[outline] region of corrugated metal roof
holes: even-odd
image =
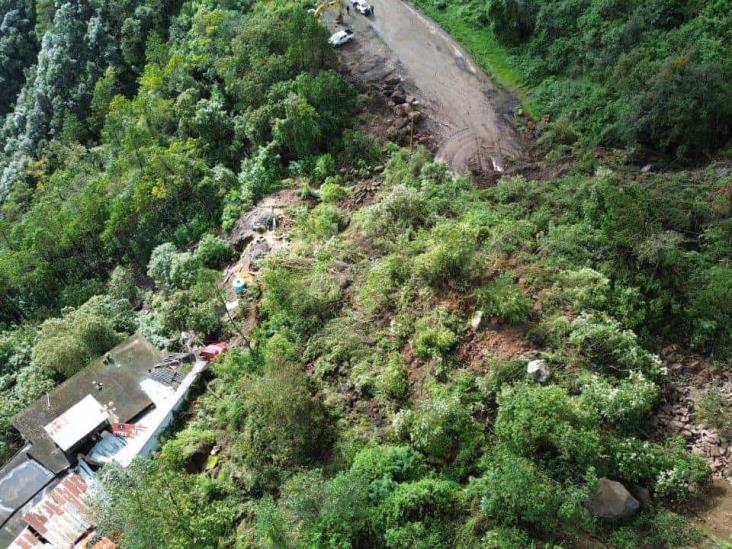
[[[87,395],[43,428],[62,450],[67,451],[109,419],[108,414],[104,407],[91,395]]]
[[[0,548],[6,548],[22,532],[26,525],[22,519],[23,515],[57,484],[54,474],[32,459],[27,456],[28,445],[14,456],[0,471]]]
[[[73,547],[80,538],[90,529],[92,525],[89,519],[89,509],[86,502],[88,486],[77,473],[71,473],[66,477],[37,505],[27,514],[23,518],[28,525],[44,539],[56,547],[60,548]]]
[[[54,479],[54,475],[39,463],[27,457],[26,453],[30,447],[26,446],[14,456],[12,460],[0,469],[0,526],[4,524],[16,510],[20,508]]]

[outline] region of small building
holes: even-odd
[[[138,455],[148,455],[158,447],[158,438],[207,364],[204,360],[190,365],[196,358],[192,353],[165,356],[143,337],[138,334],[129,338],[16,415],[11,422],[27,442],[26,446],[0,470],[0,548],[67,547],[87,546],[93,528],[86,507],[88,492],[94,488],[94,468],[113,461],[125,467]],[[107,539],[103,547],[111,547]]]
[[[100,425],[89,426],[86,419],[105,423],[110,418],[121,423],[131,422],[153,406],[153,402],[141,387],[141,383],[161,360],[163,354],[141,335],[133,335],[105,355],[99,358],[12,418],[12,424],[31,445],[28,455],[56,474],[71,468],[76,462],[75,454]]]

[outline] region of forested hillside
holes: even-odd
[[[0,464],[23,442],[9,424],[14,414],[137,330],[162,349],[178,350],[183,330],[198,343],[229,339],[233,348],[212,364],[201,387],[170,429],[159,453],[126,469],[105,467],[93,507],[97,529],[124,548],[299,547],[481,548],[572,547],[650,548],[726,547],[695,523],[690,508],[705,498],[716,461],[691,450],[694,441],[656,427],[676,385],[688,384],[683,363],[693,360],[705,381],[726,379],[732,353],[732,163],[729,157],[732,8],[725,2],[499,0],[416,2],[468,45],[482,64],[498,57],[523,83],[526,103],[535,114],[531,159],[487,187],[453,174],[423,147],[399,147],[362,123],[377,102],[344,68],[308,2],[238,0],[54,1],[0,1],[0,118]],[[288,197],[272,232],[283,247],[258,260],[258,272],[233,315],[226,305],[230,285],[221,272],[240,256],[227,240],[241,218],[270,197]],[[587,503],[605,476],[648,496],[638,514],[618,521],[601,519]],[[692,419],[727,441],[732,434],[732,405],[705,385]],[[670,170],[639,171],[649,158]],[[541,375],[527,375],[528,361],[541,361]]]
[[[187,3],[177,12],[176,4],[92,4],[63,2],[48,18],[37,61],[5,122],[6,175],[15,172],[0,210],[3,239],[0,245],[0,320],[8,329],[2,336],[3,398],[0,409],[0,437],[8,437],[8,419],[72,368],[81,368],[89,358],[103,352],[135,327],[126,320],[127,309],[139,305],[143,294],[134,290],[136,282],[144,284],[151,251],[163,242],[185,248],[236,218],[243,209],[274,188],[290,169],[297,173],[311,169],[317,155],[331,150],[336,154],[358,138],[352,133],[343,140],[342,130],[350,125],[355,96],[349,85],[333,72],[336,56],[327,45],[327,31],[303,10],[263,11],[248,16],[245,8],[220,9],[216,2]],[[209,322],[206,333],[215,333],[217,308],[207,308],[206,297],[198,294],[188,306],[200,308],[201,323]],[[185,328],[171,320],[167,328],[150,327],[168,333]],[[169,314],[183,320],[188,314],[180,309]],[[3,453],[8,452],[8,441],[2,440]]]

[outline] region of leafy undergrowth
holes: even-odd
[[[377,195],[360,211],[348,211],[348,184],[334,178],[321,188],[328,202],[296,210],[292,250],[268,257],[261,279],[260,319],[250,346],[235,349],[214,365],[213,376],[187,427],[164,445],[157,459],[136,471],[107,470],[108,501],[99,518],[101,532],[123,533],[123,546],[238,547],[512,547],[580,546],[589,534],[616,547],[676,547],[700,542],[702,535],[671,510],[703,488],[710,474],[703,458],[689,455],[678,440],[654,443],[644,438],[643,425],[659,401],[665,369],[651,348],[664,337],[685,338],[689,345],[722,358],[730,353],[732,298],[727,290],[731,203],[714,169],[701,176],[654,176],[637,183],[602,169],[592,176],[572,175],[548,183],[505,177],[494,188],[479,190],[464,178],[455,179],[422,150],[392,152]],[[527,344],[549,363],[553,374],[545,385],[528,381],[523,359],[503,360],[487,355],[479,366],[455,350],[473,334],[469,324],[476,308],[485,312],[484,332],[499,326],[519,326]],[[596,479],[604,476],[648,488],[654,504],[629,523],[606,524],[591,516],[583,504]],[[219,450],[200,472],[188,472],[195,455],[216,445]]]

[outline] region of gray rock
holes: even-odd
[[[650,507],[652,502],[650,494],[648,489],[644,487],[634,484],[629,485],[629,490],[632,495],[640,504],[644,508]]]
[[[410,119],[406,118],[398,118],[394,123],[394,127],[398,130],[400,130],[408,125]]]
[[[240,252],[245,248],[248,243],[252,241],[257,234],[264,232],[272,228],[274,217],[270,211],[264,211],[260,208],[255,208],[242,216],[235,224],[231,232],[229,239],[229,244],[235,249]]]
[[[413,111],[408,114],[410,121],[414,122],[418,122],[421,118],[422,114],[418,111]]]
[[[255,266],[264,258],[271,252],[271,247],[266,241],[262,240],[261,241],[255,242],[248,251],[249,251],[252,265]]]
[[[640,508],[640,504],[622,484],[603,477],[599,479],[597,486],[586,502],[586,506],[598,517],[610,520],[620,520],[629,518],[635,515]]]
[[[549,378],[551,374],[551,371],[546,361],[540,359],[530,361],[527,365],[527,369],[526,369],[528,377],[540,383],[546,382]]]

